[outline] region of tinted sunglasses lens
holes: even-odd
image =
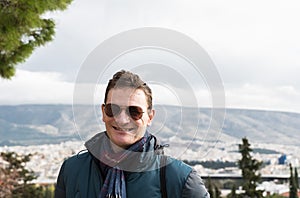
[[[141,118],[143,115],[143,109],[141,107],[135,106],[129,106],[128,109],[129,113],[132,118],[132,119],[137,120],[141,119]]]
[[[142,108],[137,106],[130,106],[126,108],[126,111],[127,115],[131,117],[132,119],[137,120],[141,119],[141,118],[143,114],[144,113]],[[114,117],[119,115],[121,111],[121,107],[115,104],[106,104],[104,108],[105,114],[110,117]]]
[[[116,116],[120,113],[121,109],[118,105],[112,104],[106,104],[104,109],[107,116],[111,117]]]

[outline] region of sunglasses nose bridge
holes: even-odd
[[[130,116],[128,108],[124,107],[120,107],[118,114],[114,116],[117,118],[117,119],[123,122],[126,121],[126,123],[129,119],[130,121]]]

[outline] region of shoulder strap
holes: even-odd
[[[151,139],[154,139],[154,150],[157,155],[164,155],[164,147],[169,147],[169,144],[160,144],[160,142],[155,136],[151,134]]]
[[[166,161],[167,159],[165,155],[161,155],[160,162],[160,180],[161,190],[162,198],[166,198],[168,197],[167,194],[166,179]]]
[[[151,134],[151,138],[155,139],[154,140],[154,149],[156,154],[160,156],[160,178],[161,192],[162,198],[168,198],[167,194],[166,179],[166,172],[167,158],[164,154],[164,147],[168,147],[170,145],[168,144],[161,145],[159,141],[155,136]]]

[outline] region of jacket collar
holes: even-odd
[[[126,171],[135,172],[146,171],[156,169],[158,168],[156,163],[155,162],[157,159],[157,150],[154,149],[160,148],[162,148],[155,144],[157,143],[156,137],[150,134],[150,141],[145,144],[143,151],[139,153],[135,153],[128,158],[117,164],[119,168]],[[110,141],[105,131],[97,134],[87,141],[85,142],[85,146],[90,153],[96,158],[100,160],[101,151],[103,150],[103,147],[110,144]]]

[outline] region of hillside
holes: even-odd
[[[167,142],[174,142],[178,143],[186,141],[202,142],[205,141],[220,141],[222,142],[235,141],[244,137],[250,138],[251,142],[264,143],[268,143],[300,146],[299,140],[300,138],[300,114],[294,113],[268,111],[236,109],[227,109],[222,133],[216,132],[210,135],[207,131],[210,120],[210,109],[200,109],[200,110],[189,108],[182,109],[174,106],[157,106],[158,111],[157,116],[149,130]],[[77,106],[74,115],[71,105],[19,105],[17,106],[0,106],[0,145],[27,145],[51,143],[59,143],[68,140],[84,140],[96,133],[104,129],[99,112],[99,107]],[[185,113],[182,116],[183,109]]]

